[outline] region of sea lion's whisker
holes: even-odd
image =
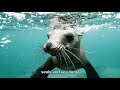
[[[41,53],[44,53],[46,56],[46,54],[43,50],[43,48],[40,48],[36,49],[33,53],[35,56],[36,59],[39,55],[40,56]]]
[[[66,63],[67,68],[68,70],[68,65],[65,55],[62,53],[61,53]],[[62,49],[61,48],[61,50],[62,50]]]
[[[40,55],[39,51],[36,55],[35,53],[35,58],[36,58]]]
[[[41,45],[35,45],[35,47],[39,47]]]
[[[41,51],[38,49],[36,49],[33,53],[35,54]]]
[[[34,53],[38,52],[36,51],[44,52],[43,47],[44,43],[40,43],[42,42],[38,43],[39,44],[35,45],[36,49],[35,47],[35,52]]]
[[[35,43],[35,47],[42,47],[43,46],[45,42],[37,42],[39,43]]]
[[[39,52],[39,53],[43,52],[41,53],[45,52],[43,50],[43,48],[38,48],[33,50],[35,51],[33,53],[35,54]]]
[[[61,62],[60,59],[60,55],[58,51],[56,54],[57,59]]]
[[[43,51],[43,49],[39,49],[41,48],[37,49],[33,52],[35,53],[39,51]]]
[[[81,62],[86,69],[87,69],[87,68],[83,62],[74,54],[70,51],[66,49],[65,50],[75,57],[75,58]]]
[[[93,52],[80,49],[71,47],[68,47],[74,49],[81,51],[79,50],[81,50],[85,52],[91,53],[95,53],[97,51],[93,51]]]
[[[63,52],[65,55],[66,57],[66,53],[64,49],[66,47],[62,46],[61,50],[63,50]],[[69,60],[68,58],[69,63],[71,63]]]
[[[60,51],[62,47],[61,43],[60,45],[59,43],[57,50],[58,51]]]
[[[74,68],[76,70],[75,66],[71,59],[65,51],[63,51],[66,56],[67,56],[68,60],[70,60],[70,61]]]
[[[58,44],[56,48],[55,49],[56,51],[59,50],[61,44]]]
[[[38,55],[42,52],[43,54],[43,51],[41,50],[37,50],[33,53],[36,55]]]
[[[58,52],[59,56],[60,63],[60,67],[62,65],[62,61],[60,52]]]

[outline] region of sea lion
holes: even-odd
[[[87,59],[84,52],[80,46],[80,42],[82,37],[82,32],[78,31],[80,30],[70,29],[65,30],[57,29],[59,30],[54,30],[49,32],[47,36],[48,36],[48,40],[47,41],[44,45],[43,48],[45,52],[51,54],[51,55],[44,64],[40,66],[30,78],[47,78],[49,74],[50,73],[43,74],[42,71],[50,71],[56,67],[57,67],[62,70],[69,71],[67,70],[72,70],[72,71],[82,68],[84,68],[86,72],[87,78],[99,78],[99,76],[95,69],[94,68],[91,64]]]

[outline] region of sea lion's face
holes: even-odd
[[[77,34],[75,30],[56,30],[49,32],[47,35],[48,39],[46,43],[45,43],[43,48],[45,52],[46,52],[54,56],[56,56],[56,53],[57,55],[59,51],[66,50],[64,49],[70,50],[72,46],[74,48],[75,47],[80,43],[80,39],[78,38],[80,38],[78,34]]]

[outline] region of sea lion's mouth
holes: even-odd
[[[51,48],[51,50],[47,53],[49,53],[53,56],[57,56],[58,53],[64,48],[65,48],[64,45],[60,44],[58,44],[55,48]]]
[[[56,45],[56,48],[53,44],[49,49],[47,47],[47,50],[45,46],[44,50],[45,52],[51,54],[53,56],[57,56],[59,52],[60,52],[66,49],[69,50],[70,50],[69,46],[65,46],[61,44],[57,44],[59,45]]]

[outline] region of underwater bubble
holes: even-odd
[[[29,21],[30,23],[34,21],[35,20],[29,19]]]
[[[28,28],[28,26],[26,25],[23,27]]]
[[[120,13],[118,13],[115,18],[120,19]]]
[[[13,16],[14,17],[18,20],[20,20],[18,21],[24,20],[26,15],[22,13],[9,12],[2,12],[8,15],[9,16]]]
[[[6,24],[8,22],[4,21],[2,23]]]
[[[103,14],[111,14],[113,12],[103,12]]]
[[[41,23],[43,23],[43,20],[40,20]]]
[[[6,18],[4,18],[0,17],[0,20],[6,20]]]
[[[117,30],[120,31],[120,29]]]
[[[12,41],[10,40],[6,40],[2,43],[6,44]]]
[[[9,37],[9,35],[6,35],[6,37]]]
[[[4,26],[2,25],[1,24],[0,29],[3,29]]]
[[[1,46],[2,47],[4,47],[3,43]]]
[[[15,36],[14,34],[13,37]]]
[[[3,43],[5,41],[1,41],[0,43]]]
[[[6,40],[8,38],[4,37],[0,40]]]
[[[88,13],[84,13],[81,15],[88,16]]]
[[[102,15],[102,18],[106,18],[107,20],[108,16],[106,15]]]

